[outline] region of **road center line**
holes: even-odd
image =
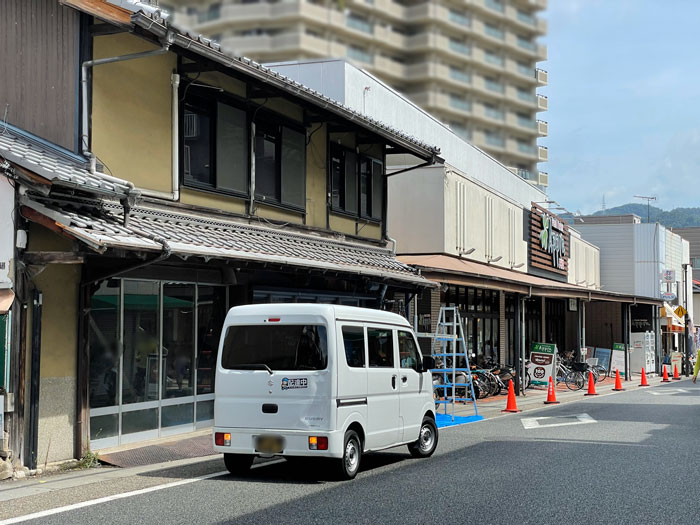
[[[96,505],[107,502],[135,496],[166,489],[184,485],[229,474],[228,470],[205,475],[190,479],[181,480],[151,487],[114,495],[47,510],[34,513],[2,521],[0,521],[0,525],[8,525],[45,517],[70,511]]]

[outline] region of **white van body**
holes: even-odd
[[[227,314],[218,351],[215,388],[214,433],[230,433],[230,445],[215,445],[215,451],[227,454],[305,456],[343,458],[345,431],[355,430],[360,438],[363,453],[417,442],[424,417],[435,418],[431,373],[423,370],[422,357],[414,334],[406,319],[393,313],[371,309],[325,304],[262,304],[233,307]],[[292,340],[299,332],[304,340],[315,339],[312,344],[297,343],[294,365],[284,369],[255,367],[255,353],[272,362],[276,349],[255,348],[255,343],[266,339],[268,329],[271,342],[279,333]],[[261,437],[275,437],[284,445],[279,449],[259,448]],[[327,450],[310,450],[311,436],[328,438]],[[382,350],[392,349],[393,355],[377,359]],[[237,362],[247,363],[253,369],[237,369]],[[299,350],[302,346],[313,346],[313,351]],[[325,351],[326,359],[317,357]]]

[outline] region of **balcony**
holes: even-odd
[[[518,152],[529,156],[533,155],[533,157],[536,153],[535,148],[533,145],[525,143],[526,142],[517,141],[517,148]]]
[[[525,91],[521,89],[517,89],[517,98],[521,101],[525,102],[531,105],[536,103],[536,99],[537,100],[535,95],[529,91]]]
[[[450,50],[463,55],[471,55],[471,47],[467,44],[463,42],[452,39],[449,39],[449,48]]]
[[[548,101],[547,97],[539,94],[536,95],[537,103],[537,110],[540,111],[547,111],[548,109]]]
[[[548,148],[543,146],[538,146],[538,159],[539,161],[544,162],[548,161]]]
[[[452,79],[462,83],[469,84],[471,83],[471,74],[453,66],[449,66],[449,77]]]
[[[485,133],[484,139],[485,145],[498,148],[505,148],[505,139],[501,136],[490,133]]]
[[[538,83],[541,86],[547,85],[548,81],[548,72],[542,69],[537,68],[535,71],[535,76]]]
[[[530,129],[537,129],[537,122],[531,117],[526,117],[522,115],[517,115],[516,122],[519,127]]]
[[[404,80],[406,77],[406,70],[405,65],[382,55],[376,55],[374,59],[374,63],[371,69],[379,74],[398,80]]]
[[[505,38],[505,34],[504,30],[489,24],[484,24],[484,33],[488,36],[497,40],[503,41]]]
[[[538,134],[543,137],[548,135],[548,125],[547,121],[537,120],[537,126]]]
[[[472,107],[471,102],[467,100],[462,97],[454,95],[449,95],[449,105],[454,109],[465,112],[471,112]]]
[[[471,18],[465,13],[451,9],[449,9],[448,16],[448,20],[453,23],[463,27],[471,27]]]
[[[484,85],[487,90],[496,93],[502,94],[505,92],[505,88],[504,84],[488,78],[484,80]]]
[[[484,0],[484,6],[489,9],[496,12],[505,13],[505,4],[503,0]]]

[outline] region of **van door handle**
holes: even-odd
[[[392,378],[392,388],[395,389],[396,389],[396,375],[393,375]]]

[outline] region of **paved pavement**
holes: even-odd
[[[221,458],[217,457],[132,469],[114,469],[94,475],[94,481],[58,486],[53,490],[1,502],[0,518],[25,515],[47,509],[87,502],[49,515],[36,515],[35,523],[155,522],[180,523],[272,522],[309,523],[334,522],[413,523],[435,521],[501,523],[550,523],[562,520],[573,523],[697,523],[697,460],[700,429],[700,386],[684,381],[586,398],[577,393],[576,400],[518,414],[492,414],[490,420],[442,430],[438,452],[428,460],[411,459],[403,447],[364,458],[362,470],[354,482],[334,482],[317,469],[280,460],[258,465],[243,479],[225,474]],[[66,478],[55,483],[70,483]],[[4,490],[0,485],[0,501]]]

